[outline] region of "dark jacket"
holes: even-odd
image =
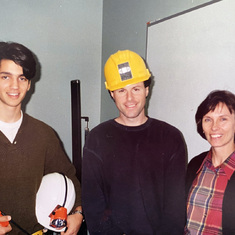
[[[228,235],[235,234],[235,175],[233,172],[233,174],[229,181],[225,190],[222,208],[222,227],[223,235]],[[197,156],[192,159],[188,165],[186,179],[186,195],[188,195],[191,186],[194,179],[195,179],[197,170],[198,170],[202,163],[204,159],[207,155],[209,151],[205,152],[204,152]]]

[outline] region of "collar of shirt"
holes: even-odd
[[[229,180],[234,172],[235,170],[235,151],[218,167],[224,171],[228,179]],[[210,150],[196,173],[197,174],[201,171],[203,166],[205,165],[208,168],[214,171],[218,168],[215,168],[212,163],[212,154],[211,150]]]

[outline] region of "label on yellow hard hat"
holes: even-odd
[[[129,63],[130,62],[124,62],[126,63],[118,64],[118,70],[122,81],[129,80],[127,79],[131,79],[133,78],[131,70]]]

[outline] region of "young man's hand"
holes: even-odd
[[[65,232],[61,232],[61,235],[77,235],[78,231],[79,231],[82,224],[83,220],[84,219],[82,214],[78,213],[74,213],[76,214],[72,214],[67,217],[67,230]],[[82,211],[82,208],[81,207],[77,207],[76,210],[81,211]]]
[[[11,219],[11,217],[9,216],[0,216],[0,235],[2,235],[6,234],[12,230],[12,228],[9,222]]]

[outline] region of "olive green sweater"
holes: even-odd
[[[13,220],[19,224],[23,228],[30,233],[32,233],[42,228],[37,222],[35,214],[35,204],[36,194],[41,182],[43,175],[53,172],[61,172],[68,176],[74,183],[76,190],[76,201],[75,206],[81,205],[81,197],[80,184],[75,175],[75,169],[71,162],[65,153],[59,139],[53,129],[44,123],[26,114],[24,114],[22,123],[13,143],[8,140],[2,132],[0,132],[0,191],[0,210],[6,214],[11,215]],[[13,225],[13,230],[9,234],[24,234]]]

